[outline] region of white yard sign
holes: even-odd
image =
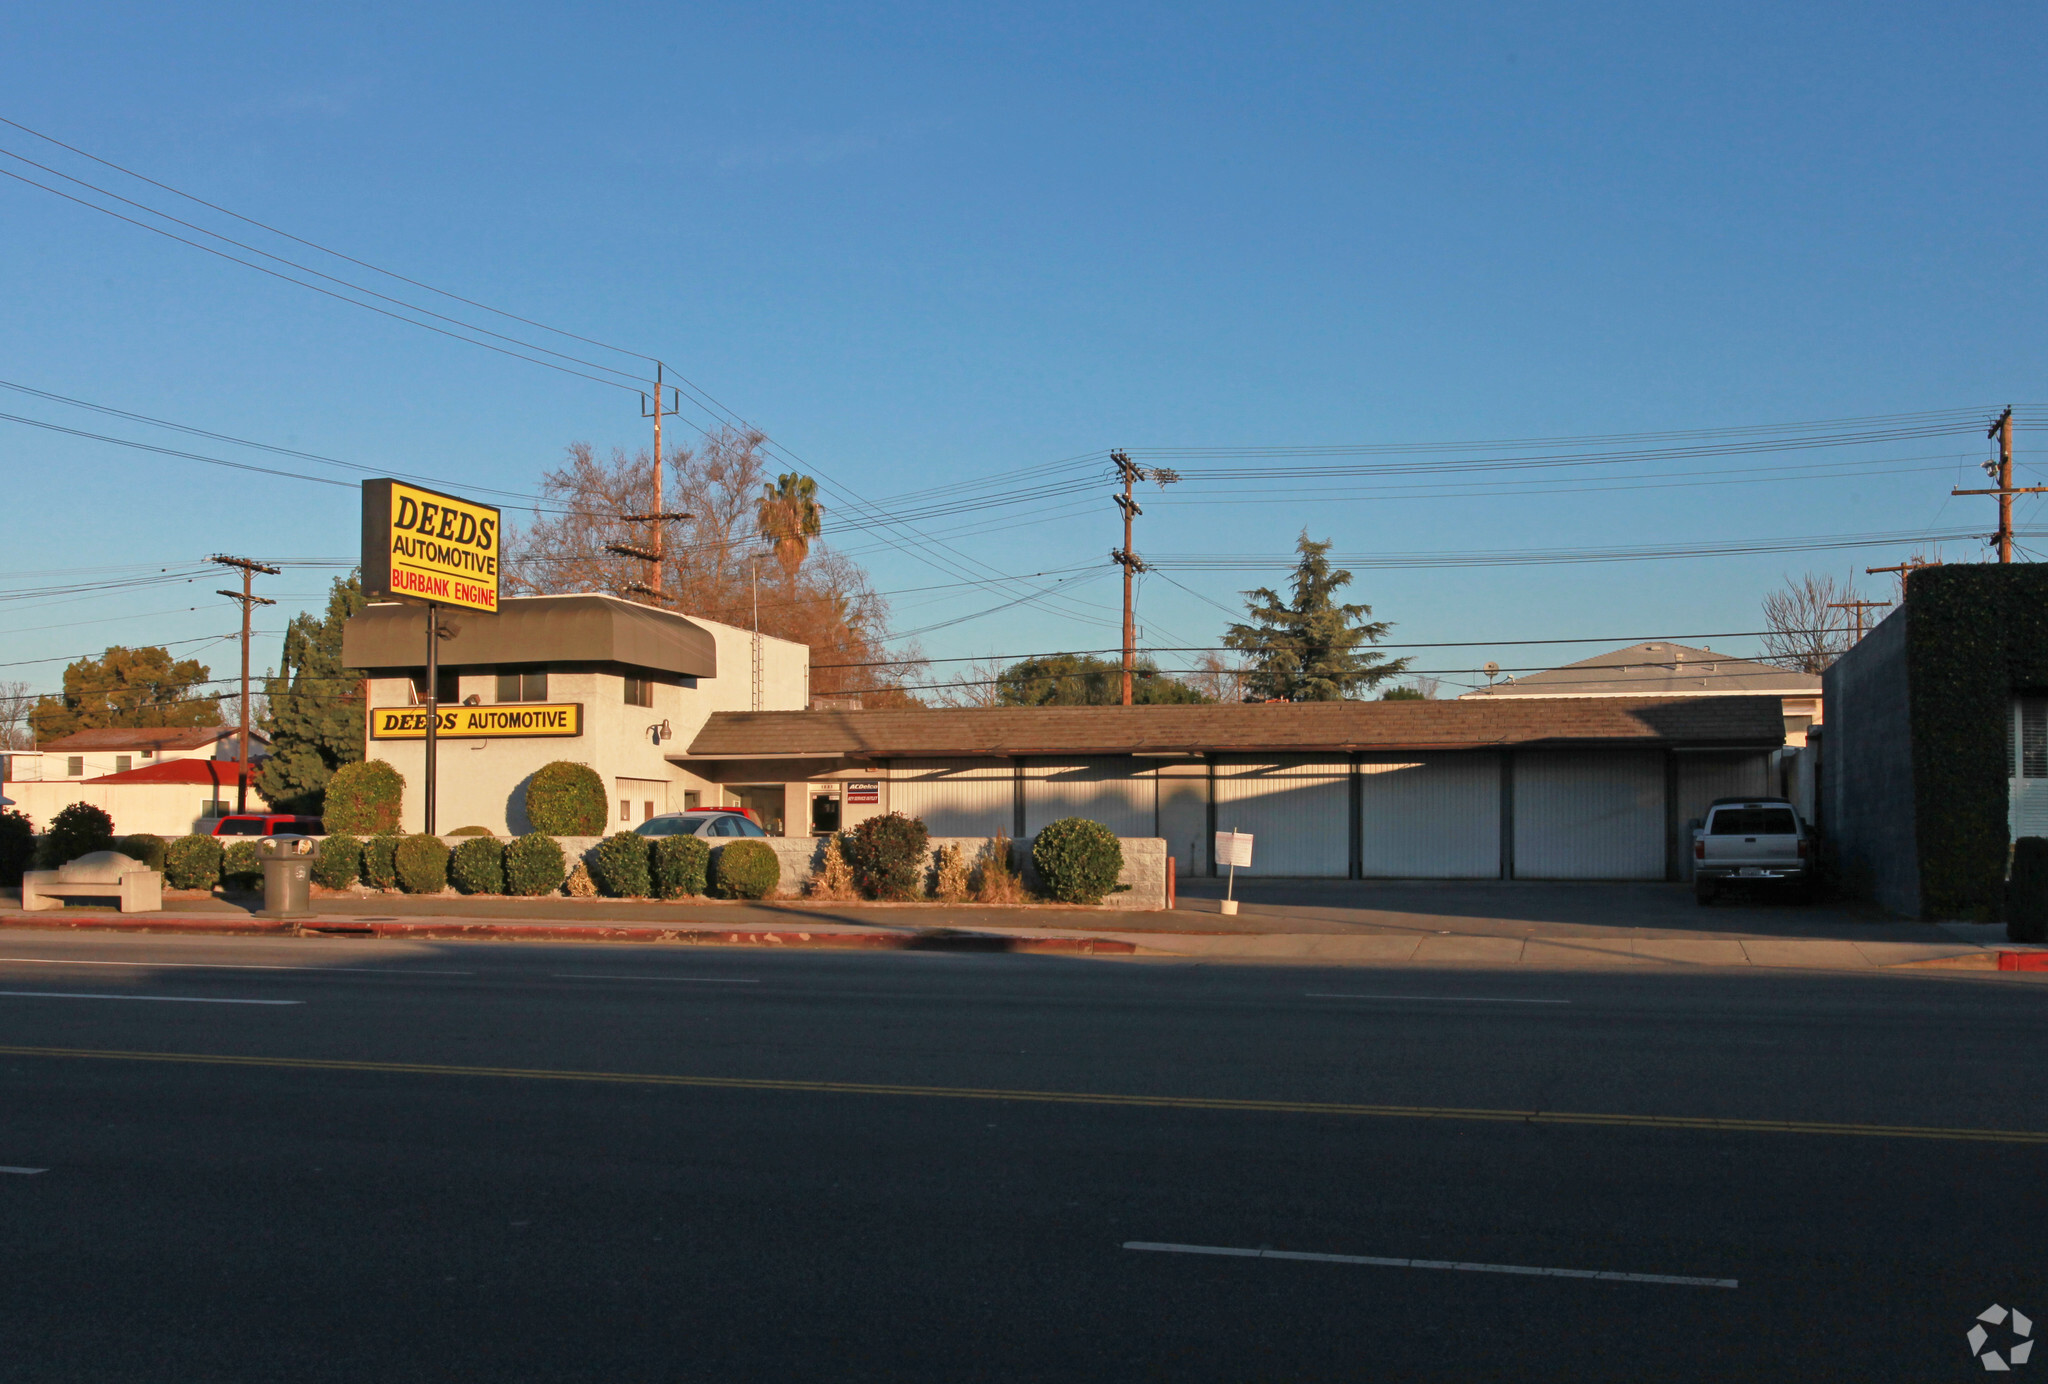
[[[1230,867],[1225,900],[1221,901],[1221,911],[1227,915],[1235,915],[1239,908],[1234,898],[1234,869],[1241,867],[1248,868],[1252,865],[1253,835],[1234,831],[1219,831],[1214,834],[1214,853],[1216,862]]]

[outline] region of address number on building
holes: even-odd
[[[570,737],[582,735],[583,704],[532,704],[487,706],[445,706],[439,709],[436,736],[445,738]],[[374,708],[371,713],[370,736],[377,740],[425,739],[428,711],[425,707]]]

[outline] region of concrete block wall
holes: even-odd
[[[1823,673],[1825,699],[1820,824],[1840,887],[1853,896],[1870,899],[1891,912],[1917,918],[1921,911],[1907,642],[1907,609],[1895,611]]]

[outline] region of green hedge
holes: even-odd
[[[132,859],[145,864],[160,874],[164,871],[168,845],[162,837],[147,832],[120,837],[112,848]]]
[[[471,825],[458,828],[451,832],[445,833],[446,835],[462,837],[491,836],[495,835],[490,828],[478,825]]]
[[[593,874],[600,889],[610,897],[647,897],[651,891],[649,839],[630,832],[622,832],[607,837],[599,843],[595,853]]]
[[[706,841],[693,835],[657,837],[652,845],[652,880],[654,896],[665,899],[705,894],[708,886],[710,849]]]
[[[1089,818],[1071,817],[1051,823],[1038,834],[1031,853],[1046,894],[1058,902],[1099,904],[1106,895],[1115,891],[1123,863],[1120,841],[1106,826]]]
[[[174,888],[192,890],[212,890],[221,880],[223,853],[220,840],[209,835],[191,834],[169,844],[166,854],[166,883]]]
[[[392,833],[398,831],[405,782],[401,774],[388,763],[378,760],[363,760],[337,768],[326,787],[323,823],[325,833],[366,835]]]
[[[321,842],[310,869],[312,880],[323,887],[339,890],[348,888],[356,882],[362,871],[364,851],[363,843],[355,836],[344,833],[329,835]]]
[[[448,847],[436,837],[422,833],[406,836],[398,844],[393,858],[400,887],[408,894],[438,894],[447,887],[449,854]]]
[[[863,896],[880,900],[914,900],[923,896],[929,834],[922,820],[894,812],[865,819],[852,830],[842,835],[842,853]]]
[[[240,839],[231,842],[224,847],[221,871],[223,887],[232,889],[253,890],[260,888],[262,876],[261,858],[256,840]]]
[[[0,808],[0,885],[17,886],[21,884],[23,874],[32,864],[35,848],[33,823],[27,815],[10,808]]]
[[[752,900],[763,898],[775,890],[780,881],[780,864],[774,849],[761,839],[741,839],[728,842],[711,855],[711,886],[724,898]]]
[[[609,820],[610,803],[602,779],[586,764],[555,760],[536,772],[526,787],[525,810],[533,831],[559,836],[595,836],[603,833]]]
[[[552,893],[562,884],[566,871],[565,857],[560,845],[551,837],[542,833],[530,833],[516,839],[506,848],[504,858],[505,892],[521,897],[536,897]]]
[[[104,810],[79,801],[56,812],[43,838],[36,857],[44,868],[57,868],[86,854],[114,849],[113,820]]]
[[[363,849],[362,880],[370,887],[381,890],[390,890],[398,887],[396,853],[402,838],[390,833],[383,833],[366,840]]]
[[[505,848],[492,836],[473,836],[465,839],[454,849],[448,864],[448,878],[462,894],[500,894],[505,892]]]
[[[2014,691],[2048,691],[2048,570],[2038,564],[1968,564],[1921,568],[1909,574],[1905,612],[1917,854],[1924,916],[1996,918],[2003,904],[2009,840],[2006,728]]]

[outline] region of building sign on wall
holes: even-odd
[[[501,521],[500,510],[387,478],[363,482],[362,511],[362,558],[364,591],[369,597],[417,600],[493,613],[498,611]]]
[[[879,781],[853,781],[847,783],[845,790],[846,802],[850,805],[879,805]]]
[[[486,706],[450,705],[440,706],[436,732],[438,737],[471,738],[517,737],[569,737],[582,735],[583,708],[581,703],[550,704],[523,703]],[[374,708],[370,714],[370,736],[377,740],[425,739],[428,709],[421,706]]]

